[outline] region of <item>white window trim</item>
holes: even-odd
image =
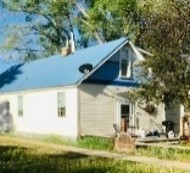
[[[121,105],[129,105],[129,124],[130,126],[134,126],[135,122],[134,121],[135,118],[134,113],[134,105],[131,103],[127,101],[125,102],[126,101],[121,101],[117,100],[117,124],[120,129],[121,121]]]
[[[67,114],[66,103],[66,94],[63,90],[63,92],[61,91],[59,92],[57,92],[57,117],[60,118],[66,118]],[[60,110],[58,109],[63,107],[59,107],[58,99],[60,98],[58,98],[60,93],[64,94],[64,107],[65,111],[64,115],[61,115],[59,111]]]

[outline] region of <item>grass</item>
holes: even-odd
[[[113,143],[112,138],[95,137],[89,136],[81,138],[77,141],[76,142],[65,140],[62,138],[58,136],[50,135],[52,136],[48,136],[42,140],[49,143],[58,144],[70,145],[79,147],[91,149],[102,150],[112,151],[113,149]],[[136,149],[136,153],[144,156],[153,157],[161,159],[176,160],[180,161],[189,162],[190,164],[190,160],[189,158],[190,154],[190,150],[186,150],[169,148],[151,147],[140,147]],[[186,144],[187,148],[190,144]]]
[[[80,138],[77,142],[77,144],[79,147],[93,149],[102,150],[106,150],[110,151],[113,150],[113,139],[111,138],[95,137],[89,136],[85,136],[87,137]]]
[[[141,147],[137,149],[137,153],[144,156],[155,157],[160,159],[175,160],[182,161],[190,163],[190,159],[189,158],[190,154],[190,150],[186,150],[173,148],[166,148],[150,147]]]
[[[74,146],[78,147],[91,149],[102,150],[112,151],[113,149],[113,143],[112,138],[108,138],[98,137],[88,136],[80,138],[78,141],[68,140],[56,135],[49,135],[47,136],[32,136],[31,140],[36,139],[36,140],[51,144],[55,144],[64,145]],[[170,148],[150,147],[140,147],[138,148],[137,148],[135,153],[136,153],[139,155],[147,156],[149,157],[153,157],[161,159],[174,160],[182,161],[190,163],[190,159],[189,158],[190,154],[190,150],[174,149]],[[187,143],[186,146],[188,147]]]
[[[112,138],[99,137],[91,136],[87,136],[79,138],[77,141],[70,140],[68,139],[64,139],[63,137],[56,135],[46,135],[48,136],[44,136],[38,137],[34,136],[31,138],[35,139],[48,143],[53,144],[66,145],[79,147],[84,148],[99,150],[104,150],[109,151],[113,150],[113,142]]]
[[[6,137],[2,138],[0,136],[0,173],[5,173],[9,172],[14,173],[50,173],[48,172],[55,173],[59,172],[70,173],[125,173],[123,172],[132,173],[155,173],[159,172],[166,173],[171,173],[175,172],[182,173],[188,172],[177,169],[172,169],[160,168],[154,167],[150,165],[131,162],[125,161],[119,161],[111,159],[95,157],[90,157],[86,155],[72,152],[66,152],[62,149],[54,147],[54,148],[49,145],[41,143],[37,143],[20,139],[12,139],[11,137],[7,138]]]

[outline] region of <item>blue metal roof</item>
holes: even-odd
[[[0,57],[0,73],[2,73],[9,68],[14,65],[15,65],[15,63],[8,61]]]
[[[0,75],[0,92],[20,91],[23,90],[41,88],[53,87],[66,86],[70,86],[75,85],[79,83],[84,79],[86,75],[80,72],[79,71],[79,67],[84,64],[88,63],[92,64],[93,68],[92,72],[103,62],[110,58],[115,52],[128,42],[128,38],[122,38],[117,40],[77,51],[73,54],[66,57],[61,56],[63,55],[58,55],[24,64],[21,64],[13,66]]]

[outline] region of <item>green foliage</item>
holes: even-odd
[[[190,13],[190,9],[188,6],[187,1],[159,1],[159,5],[156,7],[154,3],[151,1],[147,1],[142,9],[142,16],[144,16],[145,22],[143,27],[144,31],[140,39],[140,43],[150,50],[155,56],[147,58],[145,62],[141,63],[144,70],[144,74],[148,73],[148,69],[152,69],[151,75],[142,86],[140,91],[141,95],[148,101],[152,101],[163,102],[167,104],[171,102],[185,105],[189,105],[188,93],[190,86],[190,70],[189,65],[190,46],[189,42],[190,36],[190,25],[188,21]]]
[[[103,42],[112,40],[118,38],[122,36],[126,36],[130,35],[132,38],[136,33],[138,28],[137,27],[137,23],[134,21],[138,20],[138,13],[137,4],[136,0],[127,0],[129,1],[123,0],[106,0],[102,1],[100,0],[96,0],[98,1],[93,1],[89,4],[88,17],[85,18],[85,22],[81,21],[81,32],[85,33],[85,35],[84,36],[96,39],[100,42]]]
[[[11,24],[7,26],[8,28],[5,41],[2,46],[6,51],[10,51],[10,49],[13,53],[19,53],[19,56],[25,60],[29,60],[33,59],[58,53],[65,44],[66,40],[70,38],[70,32],[74,30],[73,21],[74,23],[74,1],[60,0],[56,1],[48,0],[16,0],[12,1],[8,0],[3,0],[1,5],[3,8],[8,10],[19,16],[21,14],[26,16],[26,22],[20,23],[13,26]],[[21,34],[15,37],[15,33],[20,33],[21,30]]]

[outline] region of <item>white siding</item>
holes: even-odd
[[[10,94],[0,94],[0,103],[3,103],[5,99],[10,101],[10,107],[11,111],[10,112],[13,118],[15,132],[25,132],[43,134],[55,134],[72,137],[74,138],[78,136],[77,130],[77,126],[78,118],[77,120],[78,103],[77,105],[78,99],[78,93],[77,88],[70,88],[66,89],[53,89],[37,90],[29,92],[22,92]],[[57,112],[57,92],[65,92],[66,98],[66,117],[58,117]],[[24,105],[23,116],[21,117],[18,116],[17,99],[18,95],[23,95]]]

